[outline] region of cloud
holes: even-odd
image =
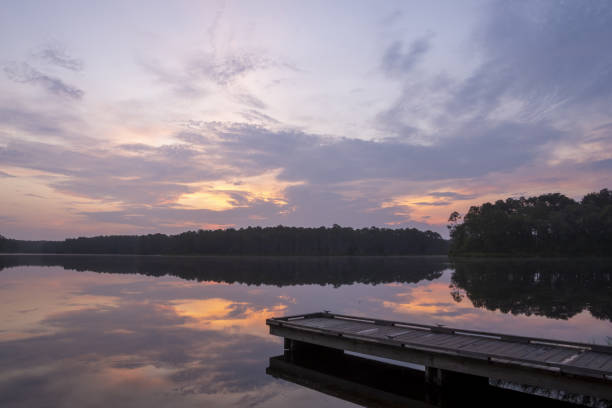
[[[447,206],[451,204],[450,202],[442,201],[438,201],[436,202],[415,202],[410,204],[412,204],[422,206]]]
[[[266,107],[265,103],[258,98],[251,94],[247,93],[240,93],[234,95],[234,99],[243,104],[251,107],[255,109],[265,109]]]
[[[250,110],[239,112],[239,114],[248,122],[253,122],[263,124],[263,125],[268,124],[279,124],[280,122],[276,119],[257,110],[253,109],[248,109]]]
[[[219,85],[225,86],[233,82],[251,72],[268,67],[273,63],[260,55],[242,52],[244,53],[237,53],[221,56],[205,53],[192,60],[188,65],[188,71],[195,75],[200,75],[210,80]]]
[[[252,225],[269,226],[279,225],[310,226],[332,225],[336,223],[358,227],[393,225],[397,227],[420,227],[431,230],[431,226],[415,222],[409,218],[407,207],[391,207],[381,208],[376,196],[369,199],[352,199],[342,194],[342,189],[338,191],[322,186],[296,186],[287,188],[285,193],[288,204],[276,203],[258,199],[250,201],[245,205],[219,211],[200,209],[188,209],[144,206],[139,208],[132,206],[124,210],[112,211],[89,211],[80,213],[91,222],[131,225],[149,231],[179,232],[188,229],[206,228],[206,225],[214,224],[231,225],[239,227]],[[404,216],[397,216],[400,211]]]
[[[612,130],[612,122],[608,123],[606,123],[602,125],[598,126],[593,129],[593,131],[608,130]]]
[[[225,210],[193,209],[171,207],[167,206],[131,205],[127,208],[113,211],[84,211],[79,214],[93,222],[130,225],[154,232],[177,232],[189,229],[206,228],[207,225],[228,225],[232,226],[263,225],[278,225],[280,219],[287,219],[279,216],[283,206],[264,200],[255,199],[246,206],[239,206]]]
[[[394,139],[373,141],[345,138],[332,138],[289,129],[273,130],[254,124],[189,121],[184,129],[174,135],[175,142],[161,146],[133,143],[101,148],[98,144],[86,149],[9,139],[0,150],[0,164],[32,169],[59,175],[44,182],[50,187],[62,193],[113,204],[112,210],[73,209],[72,213],[86,217],[95,225],[103,224],[133,226],[139,230],[173,232],[210,225],[331,225],[335,223],[356,226],[387,225],[433,227],[413,221],[409,205],[399,204],[388,205],[390,198],[412,194],[409,186],[426,182],[429,190],[446,180],[446,185],[514,170],[530,164],[563,134],[542,124],[501,124],[483,123],[478,126],[468,126],[449,136],[446,143],[429,146],[413,145]],[[265,174],[275,174],[269,182],[279,187],[274,199],[251,192],[250,181],[243,182],[240,188],[231,187],[237,181]],[[428,192],[424,188],[418,197],[428,196],[442,200],[418,200],[418,205],[447,206],[454,200],[467,200],[476,196],[441,190]],[[180,197],[203,194],[203,207],[185,205]],[[208,196],[224,202],[222,206],[208,202]],[[220,182],[224,187],[211,187]]]
[[[448,102],[451,98],[453,89],[458,86],[456,80],[450,78],[445,74],[433,74],[428,73],[413,79],[411,75],[394,78],[399,82],[400,93],[387,107],[374,116],[374,125],[387,135],[416,143],[430,145],[441,141],[440,133],[449,133],[467,123],[459,116],[450,111],[448,107]]]
[[[567,180],[578,180],[582,175],[609,171],[611,157],[607,151],[610,107],[612,103],[612,56],[604,51],[612,37],[612,6],[607,2],[557,4],[545,2],[530,3],[502,2],[485,6],[477,29],[471,39],[474,53],[467,56],[470,72],[431,67],[439,44],[430,34],[409,41],[399,38],[388,40],[376,65],[386,81],[396,86],[399,95],[375,116],[374,123],[381,137],[375,140],[361,140],[356,137],[330,137],[298,130],[268,114],[266,103],[245,86],[252,73],[288,67],[259,53],[238,50],[202,53],[171,66],[169,62],[144,64],[149,72],[182,99],[210,96],[238,105],[238,113],[247,123],[187,121],[179,131],[165,135],[163,146],[126,141],[115,146],[96,144],[82,148],[16,140],[12,129],[43,135],[65,133],[62,118],[5,104],[0,105],[0,120],[14,139],[1,138],[0,163],[58,174],[46,184],[60,192],[113,203],[112,210],[79,209],[75,211],[97,223],[123,224],[156,230],[183,229],[185,225],[275,225],[279,223],[294,225],[417,225],[411,218],[426,219],[416,207],[438,218],[448,205],[477,199],[485,189],[501,195],[506,185],[512,191],[531,191],[551,186],[559,190]],[[31,83],[58,95],[78,100],[83,92],[26,64],[10,64],[3,69],[14,82]],[[231,184],[270,172],[283,200],[269,201],[249,191],[249,180],[238,187]],[[203,210],[177,204],[177,198],[187,194],[214,192],[222,195],[228,208]],[[83,67],[60,48],[51,48],[38,56],[51,65],[75,71]],[[213,181],[224,185],[218,189],[212,187]],[[555,171],[565,173],[553,179]]]
[[[316,184],[336,183],[367,179],[392,179],[415,180],[454,179],[482,176],[489,173],[511,170],[531,162],[546,145],[562,137],[561,132],[543,125],[525,125],[508,123],[497,125],[483,124],[466,127],[449,137],[446,143],[430,146],[421,146],[404,143],[392,139],[388,141],[368,141],[347,138],[333,139],[291,131],[272,132],[260,127],[245,125],[235,125],[220,131],[221,139],[217,148],[227,157],[240,157],[238,163],[244,168],[256,169],[273,168],[283,168],[279,178],[291,181],[303,180]]]
[[[436,192],[431,192],[426,195],[428,195],[432,197],[439,198],[448,198],[456,200],[467,200],[472,199],[476,197],[474,194],[463,194],[455,192],[443,191],[434,191]]]
[[[4,71],[8,78],[14,82],[34,84],[40,86],[49,92],[58,96],[74,99],[80,99],[84,96],[84,91],[76,87],[67,84],[58,78],[44,74],[30,66],[29,64],[23,62],[21,63],[12,63],[5,66]]]
[[[237,172],[232,169],[221,171],[202,159],[201,153],[185,145],[164,146],[144,148],[140,145],[135,148],[142,154],[134,155],[134,146],[128,145],[126,153],[114,150],[95,149],[90,151],[73,149],[64,146],[41,143],[12,140],[4,147],[0,147],[0,163],[66,176],[59,179],[49,180],[49,186],[64,193],[100,200],[135,204],[158,204],[174,200],[182,194],[193,192],[193,188],[188,186],[187,183],[215,180],[229,174],[233,175]]]
[[[581,167],[591,170],[599,171],[601,170],[605,171],[609,171],[612,170],[612,159],[606,159],[602,160],[599,160],[587,163],[582,165]]]
[[[384,16],[380,21],[380,25],[384,28],[386,28],[394,24],[402,18],[404,14],[402,10],[395,10]]]
[[[10,174],[3,171],[0,171],[0,177],[11,178],[17,177],[15,176]]]
[[[197,145],[202,146],[210,144],[214,142],[212,139],[197,132],[187,131],[181,131],[175,135],[175,138],[179,140],[193,145]]]
[[[201,78],[192,74],[178,70],[174,70],[164,67],[162,63],[158,61],[147,61],[141,60],[140,65],[160,83],[169,86],[178,97],[185,98],[201,98],[210,94],[210,91],[206,85],[201,83]]]
[[[171,182],[186,183],[205,179],[209,177],[219,177],[218,173],[205,163],[199,163],[199,152],[182,144],[154,147],[144,150],[145,154],[141,155],[128,155],[110,149],[80,150],[58,145],[53,145],[45,143],[10,140],[6,146],[0,148],[0,162],[16,166],[69,176],[77,178],[118,177],[126,179],[135,178],[142,182]]]
[[[194,57],[174,68],[165,67],[163,62],[156,60],[141,60],[140,65],[160,82],[169,85],[178,96],[191,98],[198,97],[203,97],[213,92],[215,86],[228,89],[250,73],[272,67],[285,67],[285,65],[268,59],[259,54],[239,52],[223,56],[216,53],[202,53]],[[265,108],[264,103],[255,96],[245,92],[239,92],[232,97],[242,103],[258,109]]]
[[[521,114],[527,119],[548,116],[551,112],[578,107],[582,111],[595,106],[599,109],[612,103],[612,54],[604,52],[612,37],[612,4],[607,1],[593,1],[586,5],[577,1],[560,4],[553,2],[507,2],[499,1],[488,5],[483,23],[474,38],[483,54],[483,64],[458,89],[448,108],[458,112],[465,111],[487,114],[504,102],[504,98],[514,98],[522,104]]]
[[[409,74],[431,48],[431,36],[424,36],[413,41],[407,49],[402,41],[396,41],[388,47],[383,56],[381,64],[381,68],[383,72],[390,76],[397,76]]]
[[[605,113],[612,104],[612,54],[603,52],[612,37],[612,5],[605,1],[596,1],[585,5],[580,3],[526,2],[495,2],[486,6],[471,39],[472,53],[467,57],[476,64],[471,73],[461,74],[434,69],[423,73],[414,71],[415,64],[422,63],[428,47],[422,45],[409,48],[399,41],[388,48],[380,63],[383,71],[401,87],[400,95],[386,108],[376,115],[375,124],[380,130],[402,142],[421,145],[409,152],[400,145],[396,150],[402,153],[407,163],[435,162],[439,166],[431,171],[427,164],[413,168],[406,164],[396,166],[405,171],[409,180],[415,176],[427,180],[440,180],[456,174],[458,179],[486,179],[490,182],[495,179],[494,174],[510,174],[521,167],[538,168],[538,173],[520,172],[523,184],[538,183],[541,190],[546,183],[561,189],[564,181],[581,177],[588,172],[604,172],[609,166],[609,121]],[[563,171],[566,175],[556,179],[542,180],[536,174]],[[384,169],[390,170],[396,161],[393,153],[384,153],[389,158]],[[436,196],[452,201],[477,198],[469,193],[466,197]],[[595,178],[605,184],[607,177],[599,175]],[[512,188],[520,188],[520,181],[515,181]],[[515,144],[525,143],[525,150]],[[364,168],[372,167],[365,161]]]
[[[133,143],[131,144],[122,144],[118,146],[117,147],[122,150],[124,150],[130,152],[142,153],[145,152],[151,152],[155,150],[155,147],[141,143]]]
[[[335,223],[354,227],[387,226],[393,225],[399,227],[415,226],[414,221],[410,219],[408,208],[399,206],[381,207],[381,195],[376,193],[372,194],[363,194],[353,195],[353,188],[338,185],[334,186],[310,184],[288,187],[285,193],[290,211],[286,217],[292,225],[318,226],[323,225],[331,226]]]
[[[67,54],[66,50],[57,44],[51,44],[44,47],[39,51],[34,54],[37,57],[50,64],[73,71],[81,71],[84,65],[82,60],[74,58]]]
[[[400,82],[402,92],[388,107],[377,114],[375,121],[378,128],[397,137],[423,144],[440,143],[440,132],[447,132],[480,121],[522,123],[542,123],[575,133],[571,138],[576,145],[585,136],[581,128],[602,125],[603,114],[612,103],[612,54],[603,52],[612,37],[612,5],[606,1],[595,1],[588,4],[573,2],[558,4],[554,2],[511,2],[495,1],[485,6],[471,37],[471,52],[464,57],[475,66],[469,74],[460,74],[456,69],[433,67],[415,77],[414,68],[430,48],[428,36],[416,41],[408,48],[400,41],[393,43],[386,51],[380,62],[383,71],[388,76]]]
[[[68,124],[74,124],[75,118],[67,114],[53,114],[49,112],[37,111],[22,106],[18,103],[5,100],[0,101],[0,102],[0,125],[4,131],[13,131],[16,129],[32,135],[41,136],[50,136],[50,135],[70,138],[72,134],[64,127]]]

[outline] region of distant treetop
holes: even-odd
[[[0,239],[0,252],[49,253],[134,254],[190,254],[213,255],[399,255],[446,254],[448,250],[448,241],[443,239],[438,233],[411,228],[401,229],[373,228],[353,229],[335,224],[330,228],[325,227],[315,228],[287,227],[251,227],[238,229],[189,231],[176,235],[154,234],[139,236],[100,236],[88,238],[67,239],[63,241],[23,241],[8,239]]]
[[[585,195],[580,203],[559,193],[549,194],[526,198],[499,200],[493,204],[488,202],[478,206],[472,206],[464,217],[454,211],[449,218],[449,227],[451,238],[450,253],[455,255],[470,254],[518,254],[541,255],[602,255],[609,256],[612,252],[612,191],[605,189]]]

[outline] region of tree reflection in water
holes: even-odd
[[[451,292],[455,301],[461,302],[465,296],[477,307],[505,313],[544,316],[557,319],[568,319],[586,310],[599,319],[612,321],[612,261],[604,259],[499,259],[492,260],[473,259],[456,259],[451,263],[455,270],[451,279]]]
[[[432,280],[439,278],[444,270],[448,268],[448,258],[444,256],[400,257],[224,257],[190,256],[147,256],[95,255],[0,255],[0,271],[5,268],[19,266],[60,266],[65,269],[106,273],[137,274],[152,276],[175,276],[188,280],[283,286],[313,284],[341,286],[358,283],[375,284],[396,282],[405,283],[415,283],[425,279]]]

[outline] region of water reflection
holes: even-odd
[[[495,280],[478,274],[496,276],[499,266],[474,270],[457,264],[454,272],[445,257],[401,258],[209,258],[70,256],[0,256],[0,406],[145,406],[254,406],[335,407],[353,404],[264,375],[269,358],[281,349],[280,339],[268,335],[264,319],[277,315],[302,313],[328,309],[341,313],[427,323],[438,323],[469,328],[581,341],[605,342],[612,331],[611,322],[593,318],[588,310],[567,315],[567,321],[545,313],[520,311],[515,315],[481,307],[499,299],[517,298],[528,293],[532,310],[550,310],[532,289],[523,282],[507,295],[503,289],[517,280],[500,274]],[[564,282],[560,288],[591,310],[608,310],[609,270],[604,267],[583,282],[559,276],[553,282]],[[600,303],[589,301],[587,288],[592,288]],[[458,304],[452,296],[465,296]],[[583,289],[568,289],[584,283]]]
[[[278,351],[279,343],[242,329],[240,322],[252,320],[248,310],[212,308],[216,311],[208,316],[193,316],[174,304],[183,304],[182,289],[193,290],[180,284],[175,278],[164,278],[160,281],[138,276],[118,276],[68,272],[57,269],[13,268],[2,272],[0,283],[2,334],[6,335],[0,343],[0,406],[15,407],[50,406],[189,406],[286,406],[279,396],[286,392],[287,385],[268,380],[262,373],[267,357]],[[237,323],[225,330],[211,324],[218,316]],[[22,309],[28,298],[38,303],[38,307]],[[20,317],[34,315],[24,326],[17,325]],[[258,306],[258,313],[266,315],[266,306]],[[89,294],[91,303],[83,303],[83,294]],[[5,297],[8,292],[17,294],[14,298]],[[46,296],[45,291],[52,291],[52,296]],[[261,323],[261,315],[253,317]]]
[[[599,259],[593,260],[549,259],[515,260],[511,259],[497,260],[464,260],[453,262],[454,271],[451,288],[455,300],[460,303],[465,296],[477,307],[483,307],[490,310],[499,310],[504,313],[544,316],[557,319],[569,319],[586,310],[599,319],[612,320],[612,264],[607,260]]]
[[[329,284],[336,286],[358,283],[376,284],[394,282],[415,283],[424,279],[430,280],[439,278],[448,265],[448,259],[443,256],[403,257],[216,257],[178,256],[55,255],[0,255],[0,271],[5,268],[24,265],[37,266],[60,266],[69,270],[156,276],[176,276],[187,280],[208,281],[231,283],[243,283],[251,285],[275,285],[280,286],[314,284],[324,285]]]

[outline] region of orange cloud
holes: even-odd
[[[186,323],[187,326],[200,329],[204,328],[206,329],[230,331],[240,331],[240,333],[247,333],[264,337],[268,336],[267,327],[262,324],[266,319],[283,313],[287,306],[282,304],[278,304],[272,307],[258,308],[251,304],[244,302],[234,302],[227,299],[219,298],[213,298],[211,299],[191,299],[177,300],[172,302],[174,309],[178,315],[191,317],[196,322]],[[238,308],[238,313],[232,314]]]
[[[302,182],[289,182],[277,180],[281,169],[277,169],[260,175],[242,178],[230,181],[224,180],[212,181],[205,184],[195,183],[189,185],[198,191],[181,195],[174,203],[180,206],[196,209],[206,209],[216,211],[222,211],[238,207],[246,207],[253,202],[259,200],[273,203],[280,206],[288,204],[284,195],[284,191],[287,187],[302,184]]]

